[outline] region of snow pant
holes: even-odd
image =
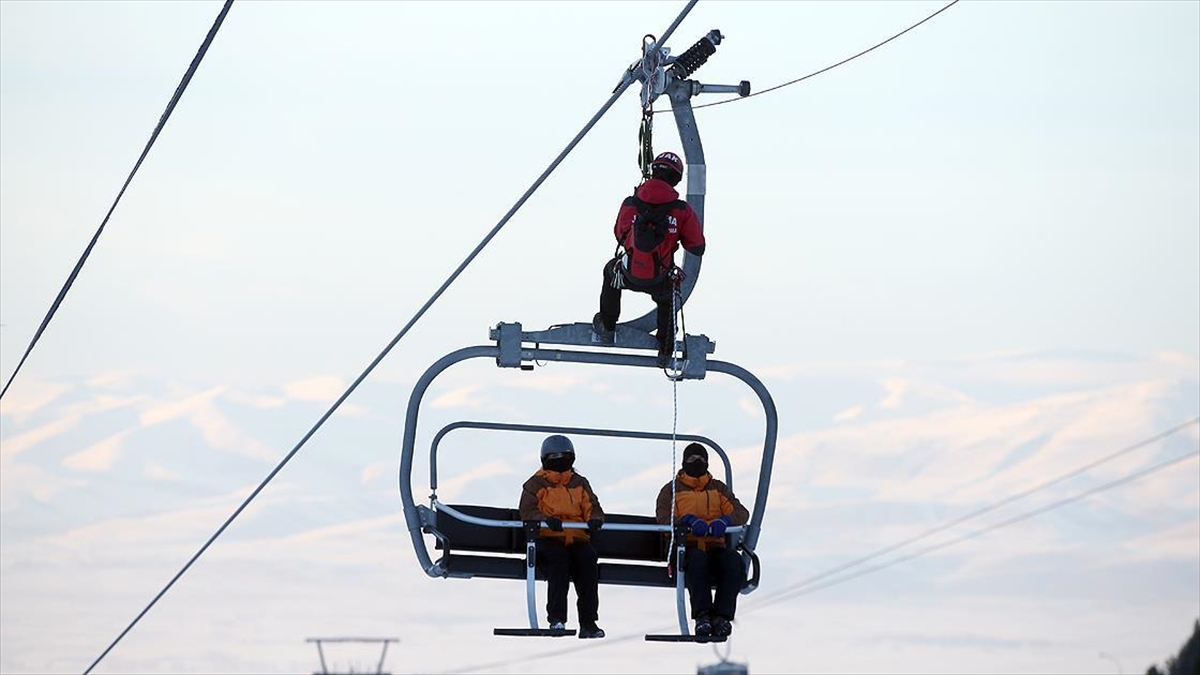
[[[673,338],[673,282],[668,276],[656,283],[640,284],[630,279],[619,270],[619,258],[605,263],[603,274],[604,282],[600,296],[600,315],[606,329],[614,330],[619,319],[621,308],[621,288],[614,286],[614,280],[620,275],[620,283],[630,290],[647,293],[656,304],[656,314],[657,336],[660,344]]]
[[[547,581],[547,618],[550,623],[567,621],[567,601],[569,582],[573,580],[577,597],[577,610],[580,623],[595,623],[598,618],[598,555],[590,542],[576,542],[568,546],[561,541],[541,538],[537,542],[537,563],[543,567]]]
[[[735,614],[737,597],[740,591],[745,573],[741,557],[734,551],[724,547],[704,551],[690,546],[685,553],[684,564],[685,584],[689,592],[693,620],[705,615],[720,615],[732,620]],[[713,591],[715,583],[715,600]]]

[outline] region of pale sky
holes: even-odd
[[[991,2],[964,0],[928,23],[868,55],[794,86],[696,113],[708,161],[705,267],[686,311],[687,329],[716,341],[716,358],[746,367],[766,383],[779,409],[780,443],[762,537],[763,587],[742,601],[729,657],[756,672],[1138,672],[1176,652],[1200,614],[1200,471],[1195,460],[957,546],[782,603],[765,601],[806,578],[1023,490],[1200,415],[1200,2]],[[385,345],[608,97],[647,33],[661,33],[685,2],[241,2],[235,3],[206,58],[49,329],[0,406],[0,672],[81,672],[115,638]],[[717,659],[709,647],[643,644],[639,634],[675,623],[671,593],[602,586],[600,622],[611,639],[555,658],[538,658],[581,642],[492,638],[491,629],[525,622],[523,587],[517,582],[431,580],[419,569],[403,524],[395,480],[405,407],[414,379],[447,351],[487,342],[489,326],[517,320],[530,330],[592,317],[618,204],[636,183],[638,96],[628,92],[358,391],[177,585],[104,660],[97,672],[298,672],[318,667],[310,636],[353,634],[400,638],[385,665],[394,672],[690,672]],[[120,187],[223,3],[5,2],[0,5],[0,376],[5,380]],[[702,2],[670,41],[675,54],[715,27],[727,38],[696,79],[765,89],[836,63],[935,12],[945,2]],[[430,390],[417,448],[446,422],[463,419],[671,430],[672,387],[660,374],[553,364],[525,374],[477,362],[454,367]],[[537,436],[469,433],[448,444],[440,471],[444,499],[508,506],[536,465]],[[713,437],[733,454],[739,496],[754,496],[763,418],[740,383],[716,376],[678,386],[679,430]],[[580,465],[610,512],[647,513],[671,470],[670,445],[579,441]],[[1197,426],[945,534],[949,540],[1200,447]],[[659,117],[655,150],[680,149],[672,119]],[[646,298],[627,298],[625,319],[651,307]],[[424,497],[422,456],[414,492]]]

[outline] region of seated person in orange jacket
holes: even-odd
[[[730,635],[736,608],[736,599],[746,576],[740,555],[726,547],[725,533],[729,526],[747,524],[750,513],[723,482],[712,477],[708,470],[707,450],[698,443],[691,443],[684,449],[682,467],[675,479],[675,522],[687,528],[685,556],[683,566],[685,584],[688,588],[695,627],[694,634],[699,637]],[[659,492],[656,507],[656,521],[661,524],[670,524],[672,485],[669,481]],[[712,590],[714,583],[716,587],[715,598]]]
[[[595,624],[598,618],[598,556],[589,538],[603,526],[604,514],[599,501],[586,478],[574,472],[575,451],[572,442],[564,435],[547,436],[541,447],[542,468],[524,483],[519,505],[520,516],[527,526],[538,529],[537,564],[545,566],[547,580],[547,604],[548,622],[551,629],[564,630],[567,616],[567,598],[569,581],[574,580],[580,626],[578,638],[603,638],[606,633]],[[563,528],[563,522],[587,523],[587,529]],[[540,521],[545,521],[548,527],[539,528]]]

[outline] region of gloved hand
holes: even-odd
[[[588,530],[590,534],[594,536],[600,531],[603,526],[604,522],[603,520],[594,518],[588,521]]]
[[[709,535],[716,537],[724,537],[728,526],[732,525],[732,517],[725,515],[712,521],[709,525]]]
[[[692,514],[687,514],[681,518],[679,522],[690,529],[691,533],[698,537],[707,536],[709,528],[708,523]]]
[[[560,518],[553,516],[547,516],[545,520],[550,530],[557,532],[563,531],[563,522]]]

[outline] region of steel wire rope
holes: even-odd
[[[843,60],[799,78],[746,95],[694,106],[693,110],[720,105],[743,100],[757,96],[801,82],[838,67],[881,47],[913,30],[937,16],[959,2],[959,0],[953,0],[935,12],[900,32],[882,41]]]
[[[866,575],[981,536],[996,530],[1031,518],[1102,492],[1131,482],[1189,459],[1200,458],[1200,451],[1194,451],[1173,457],[1123,477],[1079,493],[952,539],[934,544],[875,566],[870,567],[818,584],[808,586],[771,597],[746,609],[746,612],[757,610],[785,600],[792,599]]]
[[[175,91],[144,148],[102,221],[54,300],[10,377],[0,392],[1,400],[27,359],[70,289],[120,201],[182,96],[214,38],[234,0],[226,1]]]
[[[836,585],[965,541],[976,538],[990,532],[1034,517],[1104,491],[1118,487],[1174,465],[1189,458],[1200,457],[1200,450],[1177,456],[1115,480],[991,525],[951,540],[930,546],[908,555],[816,585],[792,590],[784,593],[774,592],[761,602],[740,610],[743,615],[786,599],[790,599]],[[441,671],[439,675],[477,671],[502,667],[572,653],[586,649],[607,646],[601,643],[574,647],[513,659],[508,659],[470,666],[450,671]],[[1128,447],[1141,447],[1154,440],[1160,440],[1200,420],[1197,418]],[[662,625],[644,631],[616,637],[605,641],[611,644],[635,639],[651,631],[666,630],[670,626]],[[1115,452],[1102,460],[1086,465],[1092,468],[1102,462],[1116,458]]]
[[[860,565],[990,512],[1047,488],[1084,473],[1100,465],[1173,435],[1190,426],[1200,422],[1200,416],[1123,448],[1068,472],[936,526],[899,542],[882,548],[861,557],[854,559],[779,590],[773,592],[772,595],[788,593]]]
[[[150,602],[83,673],[88,675],[219,537],[296,454],[324,423],[356,389],[473,260],[591,129],[635,80],[627,71],[622,81],[602,106],[500,220],[395,336],[286,455]],[[664,34],[661,43],[665,42],[699,0],[690,0]]]

